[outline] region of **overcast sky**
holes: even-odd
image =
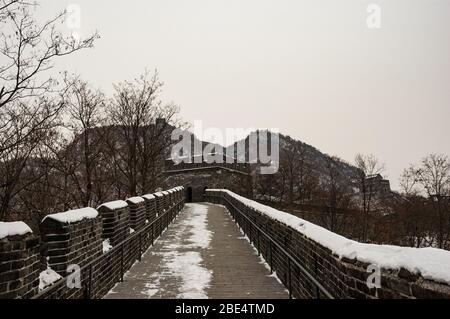
[[[59,61],[57,66],[77,73],[111,96],[113,83],[134,78],[147,69],[157,68],[165,85],[163,99],[180,104],[182,118],[188,121],[202,120],[204,127],[274,128],[310,144],[324,152],[352,162],[356,153],[373,153],[386,164],[386,174],[396,188],[401,170],[431,152],[450,153],[450,0],[400,0],[378,1],[350,0],[140,0],[116,1],[85,0],[79,1],[43,0],[38,15],[47,17],[75,2],[81,9],[82,37],[97,29],[101,36],[94,49]],[[369,29],[366,24],[367,7],[372,2],[381,7],[381,29]]]

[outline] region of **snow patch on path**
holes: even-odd
[[[157,276],[157,278],[155,278],[153,282],[147,283],[145,284],[146,290],[143,292],[150,298],[154,296],[161,290],[160,285],[160,280]]]
[[[189,239],[192,243],[188,248],[196,248],[207,249],[210,244],[212,236],[212,232],[207,229],[207,215],[208,207],[205,205],[196,204],[195,206],[191,204],[186,204],[192,211],[192,216],[181,223],[182,226],[186,226],[189,230],[190,228],[191,235]]]
[[[181,299],[208,299],[206,291],[210,284],[212,277],[212,272],[202,265],[203,260],[201,256],[201,251],[209,248],[212,237],[212,232],[207,229],[207,218],[208,206],[200,204],[185,204],[187,211],[183,216],[183,220],[179,220],[177,224],[172,227],[172,231],[176,226],[176,232],[172,235],[161,239],[162,250],[158,253],[162,258],[161,262],[162,270],[151,275],[142,293],[149,298],[156,296],[161,290],[161,281],[169,277],[177,277],[181,282],[177,297]]]
[[[191,252],[174,252],[170,262],[166,265],[172,274],[182,279],[182,284],[179,290],[178,298],[185,299],[207,299],[208,297],[205,291],[209,286],[212,275],[210,271],[201,265],[203,260],[199,252],[189,251]]]

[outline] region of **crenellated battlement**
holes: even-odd
[[[36,237],[24,222],[0,223],[0,298],[60,298],[65,299],[102,298],[119,282],[124,281],[124,276],[155,242],[172,222],[184,206],[187,193],[183,186],[164,191],[103,204],[96,209],[86,208],[46,216],[40,224],[41,238]],[[292,215],[263,205],[225,189],[206,189],[204,193],[204,201],[224,205],[232,217],[276,276],[294,298],[346,298],[379,299],[404,298],[450,298],[450,252],[433,248],[422,249],[361,243],[343,237]]]
[[[0,298],[100,298],[110,290],[116,282],[121,280],[124,274],[142,255],[153,243],[181,210],[184,204],[184,187],[177,187],[169,191],[130,198],[125,201],[116,201],[103,204],[96,208],[84,208],[46,216],[42,221],[40,226],[41,238],[37,237],[24,222],[0,223]],[[160,199],[160,205],[156,205],[156,199]],[[39,291],[39,282],[44,290]]]

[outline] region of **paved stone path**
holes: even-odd
[[[184,210],[169,228],[156,243],[143,257],[141,262],[135,264],[126,275],[123,282],[116,285],[105,298],[110,299],[174,298],[237,298],[241,299],[252,298],[289,298],[286,290],[270,272],[235,224],[224,207],[205,203],[198,204],[186,204]]]

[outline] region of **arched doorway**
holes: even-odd
[[[205,201],[206,195],[206,190],[210,188],[208,186],[204,186],[206,187],[203,187],[202,192],[202,201]]]
[[[193,196],[193,192],[192,187],[190,187],[190,186],[186,188],[186,202],[188,203],[192,203]]]

